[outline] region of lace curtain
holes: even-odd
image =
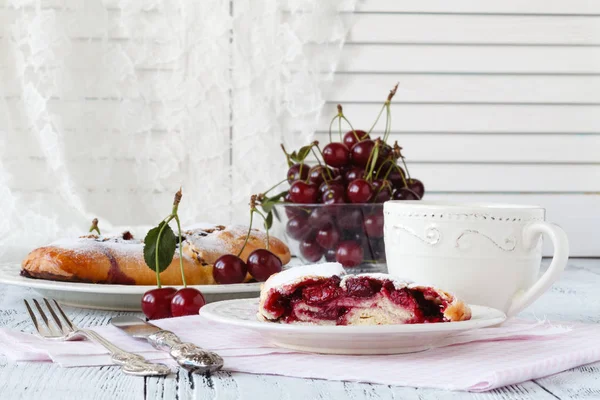
[[[91,219],[97,216],[104,231],[131,229],[139,235],[169,213],[174,192],[182,185],[184,194],[180,214],[183,222],[248,223],[248,196],[261,191],[285,177],[285,161],[279,146],[283,141],[290,149],[310,142],[348,30],[355,0],[257,0],[178,0],[149,1],[123,0],[8,0],[0,3],[0,228],[0,259],[17,261],[32,248],[66,235],[77,235],[87,232]]]

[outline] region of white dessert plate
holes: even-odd
[[[143,293],[157,286],[128,285],[118,285],[83,283],[63,282],[28,278],[20,275],[21,267],[17,264],[1,264],[0,269],[0,284],[5,284],[29,287],[46,297],[52,298],[66,305],[86,308],[125,311],[141,311],[141,300]],[[245,284],[217,285],[188,285],[201,291],[208,303],[218,301],[230,299],[251,298],[256,297],[260,291],[260,283],[247,283]]]
[[[201,308],[200,315],[210,320],[236,327],[248,328],[259,333],[274,345],[285,348],[302,351],[327,354],[392,354],[409,353],[427,350],[434,347],[447,337],[465,331],[497,325],[505,321],[506,316],[502,311],[483,306],[471,305],[472,315],[471,320],[458,322],[369,326],[328,326],[285,324],[258,321],[256,316],[259,299],[255,298],[223,301],[208,304]]]

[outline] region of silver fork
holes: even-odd
[[[67,316],[59,305],[56,300],[52,300],[58,313],[55,310],[49,301],[44,298],[43,300],[48,310],[53,322],[52,323],[37,300],[33,298],[33,302],[45,326],[40,325],[35,313],[27,300],[23,300],[36,330],[40,336],[46,339],[61,341],[68,341],[78,339],[82,337],[95,342],[103,346],[110,352],[112,360],[121,366],[122,371],[127,374],[141,376],[163,376],[171,373],[171,369],[167,365],[151,363],[139,355],[127,352],[114,345],[96,332],[91,330],[78,328]],[[62,318],[59,318],[59,313]]]

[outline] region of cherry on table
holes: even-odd
[[[143,296],[141,302],[141,309],[148,319],[153,320],[157,319],[168,318],[172,316],[171,311],[171,301],[177,291],[175,288],[169,287],[165,287],[148,290]]]
[[[318,194],[318,186],[314,184],[308,183],[301,181],[295,181],[291,186],[289,191],[291,199],[294,203],[303,204],[312,204],[317,202]]]
[[[401,188],[396,191],[393,196],[394,201],[395,200],[420,200],[420,199],[416,193],[411,190],[407,188]]]
[[[301,254],[303,258],[310,262],[316,262],[320,260],[323,255],[323,249],[319,246],[315,240],[303,240],[300,244],[299,249]]]
[[[348,164],[350,159],[350,152],[347,146],[342,143],[337,142],[333,142],[326,145],[322,151],[323,159],[327,165],[338,168],[344,166]]]
[[[369,139],[358,142],[354,145],[351,150],[351,160],[354,165],[364,168],[366,168],[372,151],[375,145],[375,141]]]
[[[214,264],[213,271],[212,270],[213,277],[218,284],[232,284],[241,283],[245,280],[247,273],[247,266],[242,259],[232,254],[225,254],[217,259]]]
[[[288,170],[287,175],[287,179],[290,184],[298,180],[305,180],[308,178],[310,167],[305,164],[293,164]]]
[[[363,260],[363,256],[364,254],[362,245],[354,241],[344,241],[339,244],[336,251],[336,261],[343,265],[345,267],[354,267],[360,265]]]
[[[177,317],[191,315],[197,315],[201,307],[203,307],[206,303],[205,299],[201,292],[194,288],[191,288],[183,288],[177,291],[171,301],[171,312],[173,317]]]
[[[349,183],[346,191],[346,195],[350,202],[355,203],[368,203],[371,199],[374,193],[371,185],[367,180],[360,178],[362,179],[356,179]]]
[[[357,130],[353,131],[349,131],[343,135],[343,143],[348,147],[346,148],[351,149],[354,145],[360,141],[368,139],[370,139],[370,137],[368,133],[362,130]]]
[[[278,257],[270,251],[266,249],[256,249],[249,255],[246,263],[247,265],[248,271],[253,278],[260,282],[265,281],[273,274],[281,272],[282,268],[282,263],[279,257]]]

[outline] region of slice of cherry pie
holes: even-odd
[[[258,318],[264,321],[284,323],[299,323],[323,325],[373,325],[447,322],[467,320],[471,318],[470,308],[451,294],[433,287],[414,284],[400,280],[388,274],[370,274],[348,275],[339,263],[326,263],[292,268],[271,276],[265,283],[261,291]]]

